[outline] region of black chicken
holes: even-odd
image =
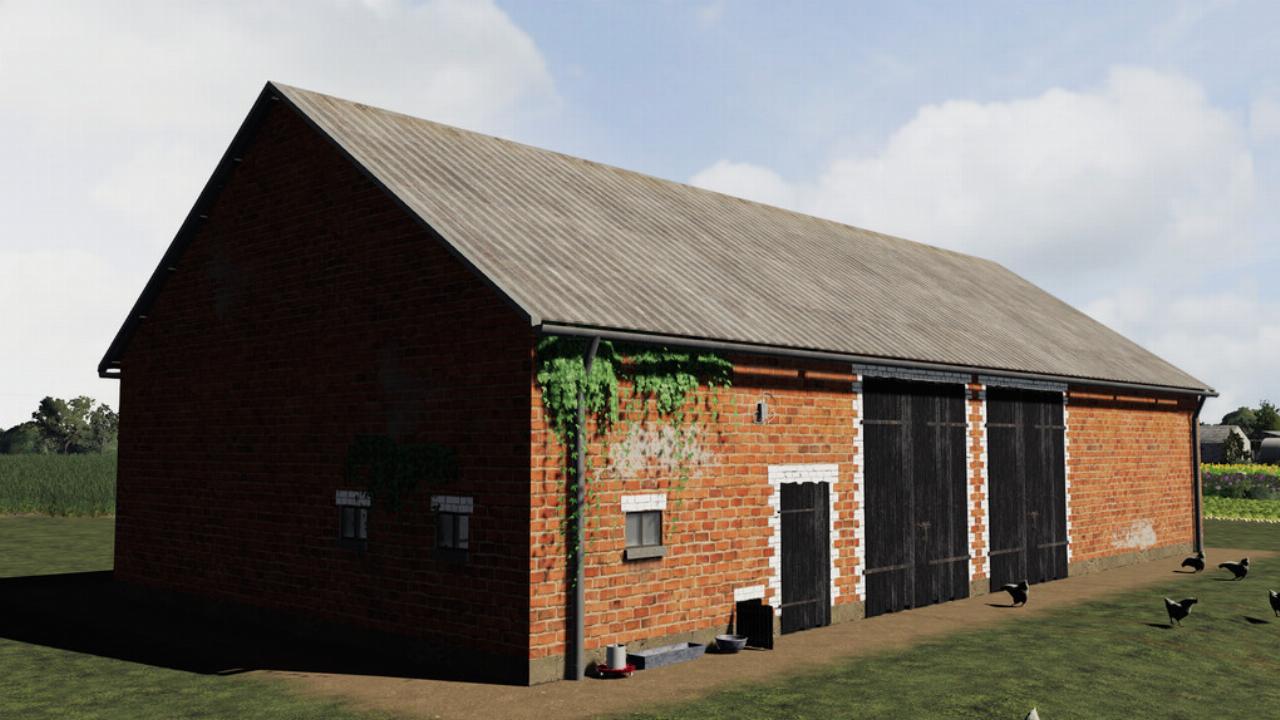
[[[1165,606],[1169,616],[1171,624],[1176,624],[1180,626],[1182,619],[1186,618],[1189,614],[1192,606],[1199,601],[1195,598],[1188,598],[1176,602],[1166,597],[1164,600]]]
[[[1276,616],[1280,616],[1280,593],[1273,590],[1269,592],[1269,599],[1271,607],[1276,615]]]
[[[1233,574],[1236,580],[1244,579],[1247,575],[1249,570],[1249,560],[1247,557],[1242,559],[1239,563],[1225,562],[1218,565],[1219,568],[1228,570]]]
[[[1009,593],[1013,604],[1019,606],[1025,605],[1028,598],[1029,583],[1025,580],[1015,584],[1013,583],[1002,585],[999,590]]]
[[[1190,567],[1197,573],[1202,571],[1205,567],[1204,556],[1203,552],[1198,552],[1192,557],[1188,557],[1181,562],[1181,567],[1185,568]]]

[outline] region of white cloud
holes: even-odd
[[[1251,105],[1249,128],[1252,138],[1257,142],[1262,142],[1280,139],[1280,101],[1267,97],[1255,99]]]
[[[796,207],[798,203],[798,193],[782,178],[770,169],[749,164],[721,160],[690,178],[690,184],[701,187],[714,189],[727,194],[779,207],[790,208]]]
[[[1229,404],[1254,403],[1269,391],[1280,400],[1280,378],[1274,371],[1280,352],[1280,305],[1238,286],[1214,293],[1200,289],[1215,270],[1220,283],[1254,254],[1255,177],[1248,128],[1208,101],[1200,87],[1184,78],[1136,68],[1115,68],[1099,87],[1087,90],[1052,89],[1032,98],[986,103],[957,100],[926,106],[870,153],[836,152],[814,178],[788,182],[766,167],[722,159],[690,179],[698,185],[994,259],[1071,302],[1219,390],[1224,398],[1210,403],[1205,417]],[[1252,136],[1280,125],[1270,105],[1257,104],[1252,117]]]
[[[482,131],[511,135],[526,123],[555,115],[560,104],[546,62],[531,38],[489,0],[345,0],[205,3],[0,0],[0,136],[5,137],[5,161],[0,164],[0,292],[6,308],[23,307],[21,323],[8,316],[0,367],[0,428],[25,419],[43,394],[88,394],[114,403],[116,382],[94,380],[97,361],[265,81],[275,80]]]
[[[913,119],[893,133],[876,154],[833,157],[816,179],[788,184],[778,181],[768,168],[722,160],[694,177],[693,183],[727,192],[751,191],[759,197],[791,198],[790,207],[848,223],[997,259],[1029,275],[1070,273],[1075,275],[1137,261],[1158,262],[1212,245],[1222,251],[1249,243],[1243,220],[1254,199],[1254,172],[1243,129],[1226,113],[1210,105],[1199,87],[1182,78],[1134,68],[1113,69],[1103,86],[1090,92],[1053,89],[1031,99],[984,103],[957,100],[921,108]]]
[[[725,12],[725,4],[724,0],[714,0],[713,2],[709,2],[696,9],[696,16],[700,25],[707,26],[715,25],[721,21]]]
[[[1264,398],[1280,403],[1280,386],[1276,381],[1276,358],[1280,358],[1280,302],[1269,301],[1257,294],[1236,289],[1212,292],[1194,292],[1169,300],[1150,290],[1138,290],[1130,288],[1088,303],[1082,309],[1119,332],[1142,340],[1146,347],[1217,389],[1221,396],[1207,401],[1201,418],[1206,422],[1218,422],[1224,414],[1242,405],[1255,406]]]

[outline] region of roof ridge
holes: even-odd
[[[770,210],[789,214],[855,231],[880,240],[908,243],[930,250],[998,265],[1003,268],[998,262],[981,256],[913,239],[869,229],[837,220],[736,195],[595,160],[497,135],[474,130],[375,105],[274,81],[267,81],[270,86],[307,95],[322,97],[340,103],[375,112],[398,117],[461,133],[557,156],[576,163],[580,163],[614,172],[687,188],[702,193],[709,193]]]

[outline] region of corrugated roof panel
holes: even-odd
[[[537,321],[794,348],[1195,389],[1208,386],[997,264],[977,258],[303,90],[276,84],[276,89]]]

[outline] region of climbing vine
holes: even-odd
[[[577,548],[569,531],[574,521],[589,518],[596,503],[595,481],[607,470],[613,432],[624,420],[634,417],[644,419],[650,406],[665,421],[672,438],[670,453],[677,472],[670,489],[677,495],[687,486],[704,410],[713,423],[719,419],[720,390],[731,385],[732,364],[713,354],[678,351],[663,347],[626,346],[601,340],[589,373],[584,362],[590,339],[559,336],[544,337],[537,346],[537,378],[551,431],[559,441],[561,466],[569,484],[557,497],[557,503],[568,499],[570,506],[560,519],[568,553],[575,556]],[[579,480],[576,476],[579,389],[583,394],[584,418],[594,429],[594,437],[601,442],[601,461],[589,463],[584,485],[585,506],[575,507]],[[620,380],[629,380],[631,389],[624,408]],[[630,453],[630,434],[624,445],[624,456]],[[593,481],[590,469],[598,467]]]
[[[393,512],[398,510],[404,498],[415,489],[420,479],[432,484],[445,483],[457,477],[458,469],[456,454],[453,449],[433,443],[403,444],[386,435],[361,435],[354,438],[348,449],[343,475],[348,484],[364,484],[370,496],[377,499]]]

